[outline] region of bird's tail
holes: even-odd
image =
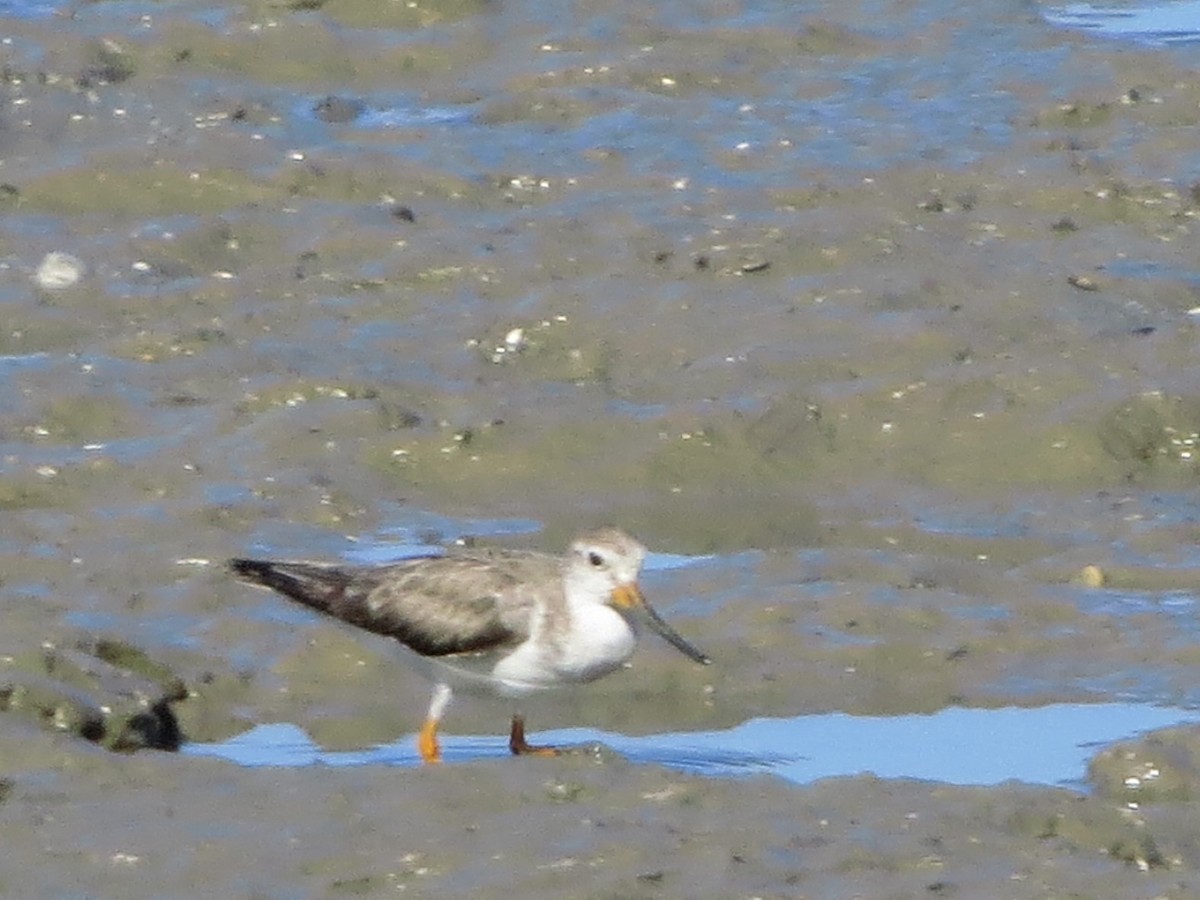
[[[346,571],[336,567],[304,562],[279,562],[241,558],[229,559],[229,567],[234,574],[243,580],[273,589],[295,601],[322,612],[332,613],[345,602],[347,588],[352,580]]]

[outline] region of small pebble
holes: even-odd
[[[33,277],[36,284],[44,290],[64,290],[75,285],[86,272],[86,266],[79,258],[64,252],[54,251],[46,254],[41,261]]]

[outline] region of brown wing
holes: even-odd
[[[298,602],[359,627],[394,638],[422,655],[437,656],[491,649],[519,643],[528,637],[534,590],[560,590],[558,563],[553,557],[500,551],[485,551],[415,559],[381,567],[343,567],[301,562],[276,562],[240,559],[230,560],[231,569],[241,578],[272,588]]]

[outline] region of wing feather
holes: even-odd
[[[272,588],[300,603],[363,629],[396,639],[423,656],[441,656],[501,648],[518,644],[529,636],[535,591],[561,590],[560,563],[555,557],[504,550],[459,551],[443,556],[416,558],[380,567],[349,567],[302,562],[277,562],[241,559],[230,560],[231,568],[240,578]]]

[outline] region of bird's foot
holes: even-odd
[[[512,722],[509,747],[512,755],[558,756],[561,752],[559,747],[532,745],[526,742],[523,716],[514,715]]]

